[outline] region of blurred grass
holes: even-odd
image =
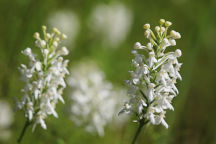
[[[24,86],[19,80],[20,75],[17,69],[18,65],[24,62],[24,58],[19,52],[28,46],[34,48],[34,42],[32,36],[34,32],[40,30],[41,25],[47,24],[47,19],[50,13],[63,9],[73,10],[80,18],[81,30],[75,42],[77,44],[68,57],[72,65],[84,57],[88,57],[94,59],[105,72],[108,79],[117,85],[124,85],[123,80],[128,79],[129,75],[127,71],[130,69],[130,63],[132,56],[130,52],[135,41],[146,42],[143,35],[142,25],[147,22],[155,26],[160,18],[164,18],[173,22],[172,28],[178,31],[182,34],[182,39],[177,41],[177,47],[183,51],[183,56],[181,60],[184,64],[181,72],[184,80],[178,84],[180,94],[174,101],[175,112],[168,112],[167,118],[170,128],[167,130],[160,126],[149,126],[145,134],[140,134],[139,143],[166,144],[171,143],[180,144],[212,144],[216,143],[216,122],[215,107],[216,102],[215,91],[216,55],[215,41],[216,25],[216,0],[208,0],[204,1],[200,0],[170,0],[166,1],[152,0],[130,0],[120,1],[132,10],[134,19],[132,24],[131,31],[124,42],[120,45],[118,49],[110,49],[99,42],[100,38],[92,34],[88,29],[88,20],[89,14],[97,4],[102,3],[110,4],[113,1],[107,0],[101,1],[97,0],[93,1],[89,0],[48,0],[44,1],[40,0],[0,0],[0,34],[0,99],[4,99],[10,102],[12,108],[13,106],[15,97],[21,97],[20,89]],[[59,119],[49,118],[47,122],[48,128],[47,132],[39,128],[32,134],[30,128],[24,138],[23,143],[41,143],[39,144],[51,143],[55,144],[82,143],[125,144],[130,143],[136,129],[137,125],[129,121],[122,129],[106,129],[105,137],[100,137],[84,132],[84,130],[75,126],[66,113],[59,113],[66,109],[66,105],[58,104]],[[15,121],[11,128],[12,132],[12,136],[7,143],[13,144],[18,136],[24,123],[24,117],[22,112],[17,112],[15,116]]]

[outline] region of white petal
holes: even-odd
[[[150,120],[152,124],[155,124],[155,121],[154,114],[151,113],[149,117]]]
[[[41,117],[39,120],[39,122],[40,124],[43,129],[47,129],[45,122]]]
[[[162,125],[167,129],[168,129],[168,125],[164,119],[162,117],[161,121]]]
[[[33,117],[33,113],[32,110],[28,110],[28,117],[30,121],[31,121]]]
[[[37,71],[41,71],[41,63],[40,62],[36,62],[35,65],[35,67]]]

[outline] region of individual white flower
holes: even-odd
[[[134,46],[135,49],[144,49],[145,47],[141,45],[141,43],[140,42],[136,42]]]
[[[148,29],[147,29],[144,34],[146,37],[146,38],[150,39],[151,37],[151,31]]]
[[[155,84],[153,83],[149,83],[147,87],[148,87],[147,98],[148,96],[148,101],[151,102],[152,102],[154,98],[154,94],[155,88],[154,90]],[[142,99],[142,101],[143,101],[143,100]]]
[[[14,119],[13,118],[13,113],[11,109],[9,104],[5,101],[4,100],[0,100],[0,142],[1,140],[5,141],[10,138],[11,134],[11,132],[10,127]]]
[[[149,60],[148,58],[149,64],[149,66],[151,69],[154,64],[155,63],[157,62],[157,58],[156,60],[154,51],[150,51],[152,52],[149,52]]]
[[[173,98],[178,94],[178,90],[175,85],[177,79],[182,79],[182,78],[179,72],[182,63],[178,63],[178,59],[182,54],[181,50],[178,49],[173,52],[165,49],[168,47],[177,45],[175,39],[181,38],[181,34],[173,30],[172,30],[168,36],[168,29],[172,24],[172,23],[161,18],[160,22],[160,26],[155,26],[156,36],[150,28],[150,24],[145,24],[144,27],[145,31],[144,35],[149,41],[146,46],[142,46],[140,42],[136,42],[135,46],[135,50],[132,51],[135,57],[132,61],[135,70],[129,71],[131,74],[131,79],[126,81],[128,88],[128,94],[130,97],[130,101],[126,102],[123,108],[119,113],[134,113],[137,117],[137,121],[145,123],[151,123],[154,125],[162,124],[166,128],[168,128],[168,125],[165,120],[166,109],[175,110],[171,103]],[[145,55],[142,53],[146,53]]]
[[[90,22],[89,26],[91,30],[102,37],[102,42],[103,40],[104,45],[108,45],[113,48],[115,48],[119,46],[126,38],[130,30],[130,29],[132,22],[132,13],[124,4],[115,2],[108,5],[106,4],[100,4],[96,6],[92,13],[90,17]]]
[[[39,33],[35,33],[34,36],[36,39],[36,46],[40,49],[41,57],[36,57],[36,53],[35,55],[30,48],[25,49],[22,53],[29,57],[29,64],[27,65],[22,64],[19,68],[22,74],[23,79],[26,83],[25,87],[21,91],[23,92],[23,96],[21,101],[17,103],[17,107],[23,110],[28,122],[33,124],[33,131],[38,123],[42,128],[46,129],[45,118],[49,115],[53,115],[54,117],[58,117],[56,110],[55,112],[55,107],[59,100],[64,103],[62,96],[62,91],[66,86],[64,79],[65,75],[69,73],[66,67],[67,67],[68,60],[64,60],[62,56],[67,55],[69,52],[66,47],[58,48],[58,46],[61,42],[63,38],[62,37],[63,34],[57,29],[53,27],[52,33],[47,33],[45,25],[42,28],[44,39],[40,37]]]
[[[72,114],[71,119],[77,124],[75,125],[80,125],[84,126],[86,131],[93,132],[97,132],[100,136],[104,136],[104,128],[107,124],[111,123],[116,114],[115,111],[120,108],[119,104],[122,99],[123,92],[118,89],[114,89],[111,83],[105,80],[105,76],[103,72],[99,69],[95,63],[91,61],[84,61],[72,67],[70,72],[71,76],[67,80],[68,84],[71,89],[70,93],[70,97],[72,101],[71,107],[70,109]]]
[[[148,44],[147,42],[147,46],[146,46],[148,50],[152,50],[153,45],[149,42]]]

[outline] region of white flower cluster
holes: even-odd
[[[71,76],[67,80],[68,84],[72,89],[70,93],[70,99],[72,100],[72,104],[70,110],[72,114],[71,118],[75,123],[75,124],[79,126],[81,125],[85,127],[85,130],[92,133],[97,132],[100,136],[104,136],[104,128],[108,123],[112,121],[115,115],[116,110],[119,109],[118,104],[120,102],[120,98],[122,94],[122,90],[114,90],[111,83],[105,80],[104,74],[97,66],[94,62],[88,61],[84,61],[71,68]]]
[[[145,24],[144,27],[145,31],[144,35],[149,41],[146,46],[141,45],[138,41],[134,46],[135,50],[131,50],[135,57],[132,61],[133,66],[135,67],[135,71],[130,71],[131,79],[126,81],[128,88],[128,93],[131,97],[129,101],[125,103],[124,107],[119,114],[124,113],[135,113],[137,117],[139,122],[141,121],[145,123],[149,122],[155,125],[161,124],[167,128],[168,128],[168,125],[164,119],[167,109],[174,110],[173,106],[171,104],[173,98],[178,94],[178,90],[175,85],[177,79],[182,79],[179,71],[182,64],[183,63],[179,63],[177,59],[182,55],[181,50],[177,49],[173,52],[172,51],[168,52],[169,51],[168,47],[176,45],[176,40],[181,38],[181,34],[173,30],[172,29],[168,35],[168,29],[172,23],[161,18],[160,22],[160,26],[155,26],[156,36],[152,31],[149,24]]]
[[[72,44],[73,45],[74,45],[76,38],[79,33],[80,29],[80,22],[77,14],[72,11],[64,9],[59,11],[54,11],[54,13],[51,13],[49,17],[48,18],[48,22],[51,27],[56,26],[54,27],[58,27],[59,30],[67,35],[70,39],[66,39],[63,44],[70,45],[70,49]]]
[[[68,60],[64,60],[62,56],[67,55],[69,52],[66,47],[57,48],[62,40],[66,38],[66,35],[61,33],[57,28],[53,28],[52,33],[46,33],[46,27],[42,25],[42,28],[44,39],[41,39],[40,34],[37,32],[34,34],[36,46],[40,49],[41,54],[37,57],[32,51],[31,48],[26,48],[22,53],[29,58],[29,64],[27,65],[21,64],[21,67],[19,67],[20,72],[21,71],[23,79],[27,85],[22,89],[23,95],[22,101],[17,103],[18,108],[23,109],[27,118],[29,122],[33,123],[33,131],[38,123],[42,128],[46,129],[46,125],[44,120],[48,115],[52,115],[58,118],[58,114],[55,110],[56,103],[60,100],[63,104],[64,102],[62,95],[63,90],[66,86],[64,79],[65,75],[69,73],[67,69]]]
[[[129,8],[128,8],[122,3],[118,2],[114,2],[109,4],[100,4],[96,6],[92,13],[90,17],[90,21],[89,26],[92,31],[100,35],[101,38],[104,45],[108,45],[109,47],[114,48],[118,47],[126,38],[130,30],[132,22],[132,13]]]

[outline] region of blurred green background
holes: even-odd
[[[33,33],[41,30],[41,25],[55,26],[55,20],[49,20],[57,15],[56,13],[60,11],[65,11],[72,14],[71,18],[64,27],[68,27],[69,35],[69,42],[65,43],[70,50],[69,58],[71,66],[84,58],[93,59],[105,73],[107,80],[111,81],[114,85],[124,87],[124,80],[129,78],[130,65],[132,56],[130,52],[135,42],[139,41],[144,44],[146,41],[143,35],[144,30],[142,28],[143,24],[149,22],[153,27],[157,25],[160,17],[173,22],[172,28],[181,33],[182,39],[178,40],[176,47],[182,50],[183,55],[180,60],[183,64],[181,72],[184,81],[177,83],[180,93],[174,100],[173,104],[175,108],[175,112],[168,112],[166,119],[170,127],[167,131],[163,126],[149,126],[144,135],[142,131],[137,143],[152,144],[216,144],[216,97],[215,93],[216,69],[216,48],[215,44],[216,36],[216,0],[169,0],[165,1],[159,0],[0,0],[0,101],[5,101],[9,103],[12,110],[15,104],[15,98],[21,99],[21,94],[20,90],[24,85],[20,79],[20,74],[17,68],[21,63],[26,63],[26,60],[20,52],[27,47],[34,47]],[[51,117],[46,120],[48,129],[44,131],[39,125],[33,134],[29,128],[23,140],[23,144],[83,144],[87,143],[92,144],[129,144],[133,136],[138,125],[130,121],[132,120],[127,121],[122,128],[117,129],[111,124],[105,128],[105,137],[100,137],[95,134],[86,133],[83,129],[74,125],[65,111],[68,103],[64,104],[58,104],[57,109],[59,115],[58,119]],[[95,30],[93,28],[99,19],[91,19],[91,15],[99,5],[112,6],[116,4],[120,5],[119,9],[125,8],[126,19],[118,22],[126,27],[113,35],[120,35],[116,41],[111,38],[104,38],[103,26]],[[23,112],[19,111],[13,114],[13,123],[6,128],[11,133],[9,137],[3,136],[0,127],[0,143],[4,144],[15,144],[20,133],[25,121]],[[63,18],[58,20],[57,16],[57,22],[66,23]],[[107,22],[102,23],[106,29]],[[65,93],[65,99],[67,99],[67,93]],[[117,32],[119,27],[116,28]]]

